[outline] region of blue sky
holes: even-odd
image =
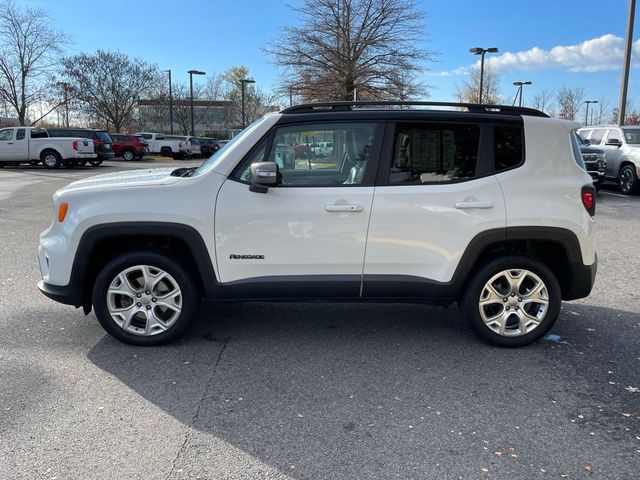
[[[525,91],[525,101],[542,89],[555,89],[563,85],[584,87],[588,98],[607,97],[610,101],[609,109],[619,101],[621,46],[626,27],[628,0],[535,0],[527,2],[508,0],[423,0],[427,14],[425,48],[439,52],[437,62],[424,65],[431,70],[425,73],[424,81],[432,86],[431,99],[451,101],[457,85],[463,80],[465,70],[476,60],[467,50],[475,46],[500,48],[500,55],[493,59],[502,74],[501,93],[510,98],[515,92],[512,81],[532,81],[534,85]],[[277,35],[281,26],[296,22],[296,16],[283,0],[184,0],[180,2],[163,0],[111,0],[97,4],[83,0],[21,0],[20,2],[44,7],[59,27],[73,37],[72,51],[92,51],[98,48],[117,50],[159,65],[162,69],[171,68],[176,82],[187,81],[187,70],[193,68],[219,73],[231,65],[245,65],[259,84],[266,89],[272,89],[278,82],[277,72],[260,47]],[[630,97],[640,108],[640,63],[631,72]],[[637,24],[635,39],[640,37],[640,24]],[[289,0],[296,5],[301,0]],[[640,54],[640,41],[636,47]]]

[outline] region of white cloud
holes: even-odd
[[[595,72],[615,70],[620,69],[623,61],[624,51],[624,39],[612,34],[607,34],[600,37],[588,40],[575,45],[561,46],[556,46],[548,50],[535,47],[525,51],[515,52],[508,52],[498,55],[487,55],[486,62],[500,70],[530,70],[565,69],[574,72]],[[633,42],[633,66],[640,67],[640,40]],[[441,76],[462,75],[469,72],[469,67],[459,67],[453,70],[436,74]]]

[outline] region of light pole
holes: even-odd
[[[172,87],[172,83],[171,70],[169,69],[164,71],[168,73],[169,85],[169,109],[170,129],[170,133],[173,134],[173,104]]]
[[[523,105],[523,86],[526,85],[532,85],[532,81],[527,81],[523,82],[513,82],[513,85],[518,87],[516,95],[513,102],[513,105],[515,105],[516,100],[520,99],[519,100],[519,106],[522,107]]]
[[[586,105],[585,122],[585,126],[589,125],[588,124],[589,114],[589,105],[592,104],[596,104],[599,102],[596,100],[587,100],[584,102]]]
[[[242,129],[246,128],[245,127],[246,120],[245,119],[245,84],[250,84],[255,83],[255,80],[247,79],[241,79],[240,82],[241,82],[242,104]]]
[[[188,71],[190,78],[190,103],[191,125],[191,135],[195,135],[194,122],[194,112],[193,89],[193,75],[206,75],[206,72],[202,71],[194,70],[190,70]]]
[[[623,68],[621,91],[619,108],[618,125],[623,126],[626,114],[626,107],[629,73],[632,49],[632,41],[634,25],[635,8],[636,0],[629,0],[629,9],[627,27],[627,34],[625,48],[625,54]]]
[[[483,88],[484,63],[484,58],[486,53],[496,53],[499,51],[497,47],[491,47],[486,49],[479,47],[475,47],[468,50],[475,55],[481,55],[480,82],[478,99],[478,103],[482,104]]]

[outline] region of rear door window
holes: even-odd
[[[601,144],[601,142],[607,130],[605,129],[594,129],[591,134],[590,138],[589,139],[591,144],[593,145],[597,145]]]
[[[478,158],[481,126],[474,124],[416,123],[398,124],[396,131],[393,160],[389,172],[389,184],[422,184],[451,182],[471,179],[475,177]]]
[[[513,168],[521,164],[524,159],[524,154],[523,131],[522,127],[516,126],[501,126],[494,126],[494,147],[495,169],[496,173]]]

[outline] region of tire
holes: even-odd
[[[640,183],[638,179],[635,166],[627,164],[623,166],[620,172],[618,181],[620,189],[623,193],[630,195],[639,193],[640,187]]]
[[[542,338],[553,326],[559,314],[561,305],[561,289],[555,276],[547,266],[537,260],[522,256],[509,256],[490,261],[477,271],[468,286],[465,295],[463,305],[467,320],[476,334],[489,343],[502,347],[518,347],[528,345]],[[515,284],[522,282],[517,293],[512,291],[509,280]],[[494,289],[488,288],[489,283]]]
[[[101,165],[103,162],[103,160],[101,159],[92,159],[94,160],[89,160],[89,162],[92,166],[96,167]]]
[[[71,169],[75,168],[78,166],[78,162],[74,160],[68,160],[68,161],[64,163],[65,167]]]
[[[200,299],[197,288],[189,271],[175,258],[157,250],[140,250],[121,254],[105,265],[96,278],[93,289],[93,304],[96,316],[103,327],[111,336],[127,344],[142,346],[162,345],[175,340],[182,336],[196,316],[199,306]],[[163,291],[177,291],[180,295],[164,297],[167,304],[172,304],[171,309],[161,305]],[[145,268],[150,282],[143,287],[140,283]],[[157,284],[152,287],[153,277],[165,274],[163,280],[156,280]],[[116,292],[132,292],[130,295]],[[125,274],[129,281],[125,283]],[[116,308],[125,309],[118,312]]]
[[[85,160],[80,160],[78,163],[79,166],[81,167],[85,167],[87,165],[87,161]]]
[[[160,152],[161,156],[172,156],[173,154],[171,148],[167,147],[163,147]]]
[[[41,155],[41,160],[45,168],[50,169],[58,169],[62,164],[62,160],[59,154],[52,150],[46,150]]]
[[[127,149],[123,151],[123,157],[125,161],[132,161],[135,159],[135,155],[134,151],[130,150],[131,149]]]

